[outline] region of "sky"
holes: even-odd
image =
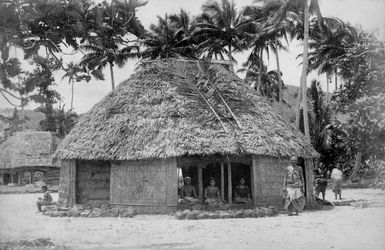
[[[337,17],[354,25],[359,25],[363,28],[369,31],[378,31],[381,38],[385,40],[385,0],[319,0],[322,15],[328,17]],[[202,4],[207,0],[149,0],[146,6],[138,8],[137,15],[146,29],[153,23],[157,22],[157,15],[163,16],[167,13],[176,13],[182,8],[194,16],[200,13]],[[101,81],[92,80],[88,83],[83,82],[75,83],[74,107],[74,111],[78,113],[85,113],[94,105],[111,91],[110,73],[108,67],[104,70],[105,80]],[[292,42],[288,52],[280,51],[280,66],[283,74],[282,78],[285,84],[299,86],[299,81],[301,73],[301,69],[300,60],[296,59],[297,55],[302,53],[302,45],[298,42]],[[57,84],[54,88],[63,96],[62,100],[60,104],[64,104],[66,109],[70,108],[71,89],[67,79],[62,80],[63,72],[58,72],[55,76],[55,80]],[[137,65],[137,60],[131,60],[122,68],[115,67],[115,81],[117,84],[129,78],[134,71]],[[326,76],[314,72],[308,75],[308,84],[314,79],[318,79],[321,83],[322,90],[326,90]],[[247,58],[247,53],[239,53],[235,55],[239,65],[234,66],[236,71]],[[79,53],[71,56],[62,56],[65,63],[72,61],[76,62],[83,56]],[[271,55],[268,61],[264,62],[268,65],[268,70],[276,70],[275,56]],[[244,6],[253,3],[253,0],[234,0],[239,10]],[[0,108],[8,108],[13,106],[8,104],[2,96],[0,96]],[[36,108],[35,104],[31,103],[25,108],[30,109]],[[16,51],[16,55],[20,57],[21,53]],[[335,87],[330,87],[331,92]]]

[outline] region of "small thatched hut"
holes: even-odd
[[[304,167],[307,185],[307,194],[308,202],[314,200],[312,187],[313,159],[318,157],[318,153],[305,141],[302,134],[293,126],[281,119],[263,98],[257,95],[236,75],[227,69],[228,65],[217,63],[206,64],[199,61],[177,60],[159,60],[142,62],[134,75],[111,92],[82,117],[79,122],[59,146],[56,155],[61,161],[59,195],[60,201],[70,206],[76,203],[97,204],[104,203],[134,206],[141,211],[167,211],[178,206],[178,170],[182,170],[183,174],[191,176],[199,194],[202,198],[203,188],[208,185],[209,177],[213,176],[219,185],[224,199],[231,203],[233,196],[232,191],[238,183],[240,176],[245,176],[250,186],[254,204],[281,204],[283,181],[289,157],[295,155],[305,158]]]
[[[44,175],[44,181],[48,184],[57,185],[59,182],[59,169],[53,162],[53,154],[56,148],[58,141],[58,139],[49,132],[39,131],[25,131],[21,132],[18,132],[11,136],[0,145],[0,184],[16,183],[21,184],[25,172],[29,173],[30,182],[33,181],[34,172],[42,172]]]

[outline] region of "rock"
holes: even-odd
[[[254,210],[250,209],[246,209],[244,212],[244,217],[246,217],[251,218],[254,212]]]
[[[182,213],[186,215],[185,216],[192,211],[188,209],[185,210],[183,210]]]
[[[56,205],[51,205],[47,206],[42,206],[42,210],[43,212],[46,211],[58,211],[58,206]]]
[[[59,215],[57,216],[62,217],[66,217],[67,215],[67,211],[57,211]]]
[[[89,213],[88,218],[92,218],[99,217],[101,216],[102,210],[100,208],[96,208],[96,207]]]
[[[81,213],[82,212],[74,208],[70,208],[72,209],[68,210],[67,215],[69,217],[79,217]]]
[[[57,209],[59,211],[66,211],[71,210],[69,209],[71,208],[67,207],[58,206]]]
[[[200,212],[195,210],[192,211],[187,213],[185,218],[188,220],[196,220],[198,215],[199,215]]]
[[[232,214],[231,214],[227,212],[220,212],[219,216],[222,220],[223,219],[233,218]]]
[[[271,205],[266,209],[266,215],[271,217],[274,216],[278,215],[278,212],[276,207]]]
[[[260,217],[265,217],[266,215],[264,209],[260,208],[256,208],[256,212],[259,218]]]
[[[120,208],[118,207],[112,207],[110,210],[110,216],[113,217],[118,217],[119,216],[119,212]]]
[[[91,212],[92,211],[88,209],[84,209],[86,210],[82,210],[84,211],[80,213],[80,216],[83,217],[88,217],[88,216]]]
[[[60,216],[60,212],[58,211],[51,211],[50,215],[48,216],[55,217],[59,217]]]
[[[125,208],[124,209],[122,208],[119,213],[120,217],[125,218],[132,218],[137,214],[135,210],[133,208],[129,207]]]
[[[203,219],[208,219],[210,214],[211,213],[206,212],[202,212],[198,214],[197,217],[198,220]]]
[[[211,213],[207,216],[209,216],[209,219],[219,219],[220,218],[219,214],[215,213]]]
[[[73,209],[80,210],[78,211],[83,210],[85,209],[84,205],[80,204],[75,204],[73,207]]]
[[[219,206],[220,210],[229,210],[231,207],[231,205],[229,204],[220,204]]]
[[[236,211],[234,214],[234,218],[244,218],[245,216],[244,217],[244,212],[240,211]]]
[[[110,208],[109,204],[101,204],[100,207],[101,210],[106,210],[110,209]]]
[[[204,206],[200,204],[194,204],[192,207],[193,210],[203,210],[204,208]]]
[[[186,216],[187,215],[181,212],[176,212],[174,215],[175,218],[179,220],[184,220]]]

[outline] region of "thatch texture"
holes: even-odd
[[[230,115],[225,105],[218,104],[218,98],[210,98],[216,111],[225,128],[199,95],[194,92],[194,87],[187,81],[199,72],[196,62],[183,60],[158,60],[149,62],[142,62],[134,75],[129,79],[122,83],[82,117],[75,127],[59,146],[55,156],[61,159],[133,160],[198,155],[241,155],[250,154],[282,157],[295,155],[309,158],[318,156],[317,152],[308,144],[304,141],[303,136],[295,127],[285,122],[262,97],[258,96],[240,78],[220,64],[212,64],[209,69],[215,72],[215,84],[218,91],[234,113],[236,118]]]
[[[4,142],[0,146],[0,169],[6,169],[26,167],[49,167],[53,166],[52,160],[52,156],[56,147],[57,140],[53,138],[50,132],[36,131],[30,131],[26,132],[18,132],[14,135],[10,137]]]

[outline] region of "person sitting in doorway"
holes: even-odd
[[[41,207],[44,206],[52,205],[53,204],[52,201],[53,200],[51,195],[48,190],[47,186],[43,185],[41,189],[42,189],[43,195],[44,193],[43,197],[39,197],[37,202],[36,203],[38,210],[38,212],[42,212],[42,211]]]
[[[184,180],[184,185],[181,187],[180,192],[180,202],[181,204],[190,205],[196,204],[200,202],[196,193],[195,187],[192,185],[191,184],[191,178],[189,177],[185,177]]]
[[[250,204],[253,202],[250,196],[250,194],[249,189],[247,185],[245,185],[246,182],[244,177],[241,177],[240,179],[240,183],[235,189],[235,197],[234,201],[235,203]]]
[[[210,206],[214,206],[222,204],[221,195],[220,197],[220,192],[219,188],[215,185],[215,180],[214,178],[210,178],[210,184],[209,186],[205,188],[204,193],[205,203],[209,205]]]

